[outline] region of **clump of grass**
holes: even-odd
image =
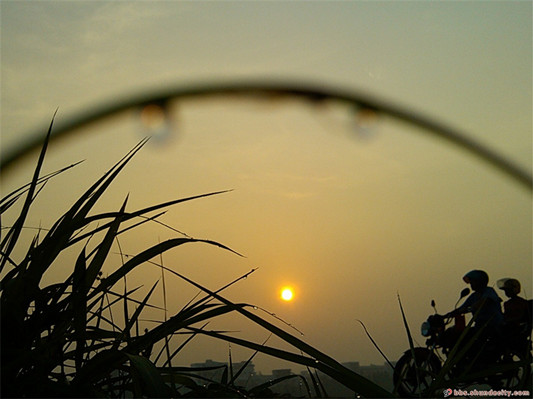
[[[1,241],[0,271],[6,272],[0,283],[2,342],[2,388],[4,396],[17,396],[96,395],[109,381],[110,376],[128,366],[135,390],[160,395],[167,391],[154,365],[140,355],[155,343],[156,331],[135,337],[132,330],[154,291],[155,284],[141,301],[134,301],[128,292],[122,293],[115,291],[115,285],[134,269],[165,251],[188,243],[201,242],[231,251],[228,247],[212,241],[189,238],[174,238],[144,250],[132,257],[106,278],[100,278],[103,266],[108,257],[113,243],[121,234],[161,215],[145,217],[163,208],[186,201],[217,194],[211,193],[195,197],[175,200],[131,212],[126,211],[127,197],[119,211],[90,215],[91,210],[119,173],[147,141],[143,140],[86,191],[43,237],[35,236],[21,262],[16,262],[11,256],[18,242],[31,206],[45,183],[63,170],[40,178],[40,174],[51,130],[51,125],[42,149],[32,180],[27,186],[8,195],[0,201],[2,215],[19,200],[24,200],[18,216]],[[41,278],[54,264],[59,255],[76,244],[85,242],[78,256],[69,277],[63,282],[41,287]],[[165,327],[177,329],[187,325],[192,317],[201,320],[210,317],[216,307],[198,304],[172,319]],[[137,307],[132,316],[124,311],[124,324],[121,328],[103,314],[108,308],[110,299],[113,303],[122,302],[126,308],[128,303],[135,302]],[[220,309],[218,313],[223,313],[229,309]],[[91,250],[88,241],[93,240]]]
[[[109,261],[112,246],[122,234],[159,218],[165,208],[181,203],[224,193],[220,191],[170,201],[134,211],[127,210],[127,196],[118,211],[91,214],[99,200],[122,170],[145,144],[144,139],[84,192],[74,204],[45,232],[40,230],[29,245],[20,261],[14,260],[13,253],[22,245],[21,234],[33,204],[46,183],[69,167],[41,177],[41,172],[53,124],[52,120],[30,183],[0,200],[0,216],[22,201],[13,226],[0,226],[6,233],[0,239],[1,370],[2,397],[178,397],[185,391],[192,397],[210,396],[203,386],[194,381],[199,376],[192,370],[172,366],[172,361],[194,336],[201,334],[245,347],[262,353],[319,370],[358,393],[370,397],[383,397],[391,395],[375,384],[345,368],[333,359],[294,336],[250,311],[251,305],[233,303],[222,296],[221,291],[243,278],[249,273],[217,290],[211,290],[155,260],[170,249],[193,243],[215,246],[238,255],[235,251],[217,242],[182,236],[158,243],[124,259],[108,276],[102,277],[103,268]],[[157,265],[163,274],[169,273],[198,288],[204,295],[188,303],[180,311],[164,320],[151,330],[139,331],[140,316],[149,306],[157,281],[144,297],[136,297],[138,288],[120,290],[117,283],[124,280],[133,270],[146,265]],[[237,313],[293,346],[300,354],[237,338],[223,331],[210,331],[205,328],[210,320],[229,313]],[[81,246],[73,265],[60,265],[71,272],[64,281],[43,286],[42,276],[57,264],[59,255]],[[258,396],[269,391],[267,386],[259,386],[247,392],[235,386],[236,374],[215,382],[217,396]],[[189,334],[189,338],[172,352],[168,341],[177,332]],[[121,309],[121,324],[112,317],[117,308]],[[163,347],[157,354],[152,349],[161,342]]]

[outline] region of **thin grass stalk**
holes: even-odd
[[[163,298],[164,318],[165,323],[168,319],[168,315],[167,298],[166,290],[165,271],[163,267],[161,267],[162,291]],[[164,346],[167,357],[165,364],[168,364],[169,367],[172,367],[172,360],[169,345],[169,339],[167,335],[165,338]],[[163,265],[163,255],[162,253],[159,255],[160,259],[160,264]],[[174,382],[172,380],[171,385],[175,388]]]
[[[113,328],[114,331],[116,327],[117,330],[120,330],[116,324],[115,323],[113,317],[113,313],[112,309],[110,305],[108,293],[106,291],[103,295],[107,304],[108,309],[109,313],[109,317],[110,323]]]
[[[86,292],[88,289],[85,284],[86,282],[86,263],[85,248],[83,248],[76,262],[72,282],[72,295],[73,321],[75,340],[76,344],[75,363],[76,369],[82,368],[83,356],[85,350],[86,338],[85,334],[87,329],[87,309]]]
[[[229,367],[229,378],[228,383],[234,380],[233,364],[231,347],[231,343],[229,343],[228,345],[228,349]]]
[[[117,297],[108,304],[110,305],[102,305],[102,307],[98,307],[98,311],[93,312],[92,309],[90,312],[91,316],[88,321],[90,321],[96,317],[104,311],[121,301],[127,300],[132,303],[134,303],[139,306],[142,302],[135,299],[130,296],[138,290],[143,286],[139,286],[126,292],[126,295],[116,293],[112,291],[106,291],[110,296]],[[88,309],[91,309],[97,305],[101,298],[97,297],[88,305]],[[144,307],[151,308],[157,310],[163,310],[159,307],[148,303]]]
[[[328,395],[326,390],[320,378],[320,377],[316,371],[315,369],[316,378],[321,389],[323,393],[325,398],[329,398],[329,395]]]
[[[236,379],[237,379],[251,362],[255,356],[260,352],[256,350],[247,360],[241,367],[233,377],[231,381],[230,379],[230,384],[234,384]],[[263,343],[262,345],[266,345],[266,344],[271,337],[272,335],[271,333]]]
[[[207,294],[202,298],[193,303],[193,300],[199,295],[197,295],[182,308],[182,312],[187,310],[198,306],[204,303],[208,303],[214,299],[211,295]],[[215,293],[219,293],[240,281],[246,279],[250,275],[255,272],[258,268],[253,268],[248,272],[235,279],[234,280],[215,291]],[[172,270],[164,267],[165,270],[172,272]],[[199,293],[203,292],[201,289]]]
[[[96,312],[95,315],[98,314],[96,321],[96,328],[99,328],[100,324],[102,320],[102,315],[103,317],[101,310],[103,306],[104,302],[104,297],[103,294],[100,298],[100,305],[99,310],[101,311]],[[86,362],[88,361],[90,356],[90,352],[88,352],[87,351]],[[90,346],[92,348],[94,344],[94,341],[93,341]]]
[[[415,349],[414,344],[410,330],[401,301],[399,293],[397,296],[402,316],[402,317],[408,340],[412,358],[415,365],[415,369],[417,382],[417,386],[420,386],[420,371],[415,352]]]
[[[91,287],[96,280],[110,251],[110,249],[115,239],[123,217],[128,198],[126,198],[121,208],[119,213],[110,226],[103,240],[94,251],[95,253],[92,260],[87,269],[87,286]]]
[[[450,371],[466,354],[471,347],[476,341],[479,336],[481,335],[487,324],[484,325],[483,328],[478,329],[475,333],[464,346],[463,343],[469,335],[470,330],[473,328],[473,325],[486,299],[484,299],[481,305],[473,315],[450,352],[447,356],[447,358],[442,368],[433,381],[430,388],[433,392],[441,386]]]
[[[31,182],[30,182],[14,190],[4,197],[0,199],[0,215],[6,211],[23,195],[28,191],[31,186]],[[79,161],[75,163],[45,175],[38,178],[37,183],[39,185],[41,185],[55,177],[60,174],[78,165],[84,161]]]
[[[314,377],[312,370],[308,367],[310,366],[306,366],[311,382],[315,392],[315,395],[317,398],[321,398],[322,396],[319,385],[316,380],[315,375]]]
[[[122,332],[122,336],[113,343],[113,349],[118,349],[119,345],[124,342],[124,339],[130,336],[130,330],[133,326],[141,313],[157,285],[158,281],[157,280],[141,303],[141,305],[137,307],[133,315],[127,321],[125,326]],[[127,338],[125,342],[128,342]]]
[[[163,365],[163,367],[171,367],[173,366],[169,366],[170,362],[170,360],[174,358],[197,334],[193,333],[181,344],[174,350]],[[209,323],[205,323],[200,329],[203,329]],[[155,365],[156,364],[158,362],[154,361]]]
[[[123,306],[124,320],[125,324],[128,324],[129,320],[128,300],[127,281],[127,277],[126,274],[123,278],[124,284],[124,294],[122,302]],[[121,264],[123,267],[124,263],[124,257],[121,245],[118,236],[115,236],[115,238],[120,256]],[[127,342],[129,342],[131,337],[129,328],[125,336]]]
[[[362,326],[367,336],[370,340],[374,346],[385,360],[392,370],[394,370],[394,366],[377,344],[368,331],[366,327],[361,320],[357,320]]]
[[[253,309],[259,310],[267,314],[271,317],[275,319],[283,324],[297,332],[300,336],[304,336],[305,334],[300,330],[290,323],[281,318],[274,313],[271,312],[261,307],[253,305]]]
[[[136,335],[134,336],[139,337],[140,333],[139,326],[139,322],[138,318],[135,322],[135,331]]]

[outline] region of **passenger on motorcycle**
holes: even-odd
[[[504,339],[513,347],[517,349],[526,350],[527,339],[531,332],[532,324],[532,302],[518,296],[521,290],[521,286],[518,280],[511,278],[506,278],[498,281],[497,286],[504,291],[509,300],[504,303]]]

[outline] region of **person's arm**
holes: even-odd
[[[471,311],[470,307],[471,308],[475,301],[475,300],[471,294],[465,301],[462,305],[444,315],[444,317],[448,318],[467,313]]]

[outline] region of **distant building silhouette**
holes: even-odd
[[[392,380],[393,374],[393,370],[387,363],[380,365],[371,365],[361,366],[359,362],[354,361],[342,363],[343,366],[375,383],[385,389],[391,392],[394,388]],[[339,398],[346,397],[353,397],[354,393],[349,389],[324,373],[318,371],[318,376],[321,384],[326,392],[327,396]],[[309,377],[307,372],[302,373],[307,379]]]
[[[311,394],[315,394],[311,379],[307,371],[303,371],[298,377],[289,369],[280,369],[272,370],[271,374],[264,374],[255,371],[255,365],[250,361],[245,367],[245,362],[233,362],[231,370],[228,362],[219,362],[208,359],[204,362],[191,364],[191,368],[206,369],[195,373],[211,381],[223,383],[222,379],[225,372],[228,376],[235,375],[244,367],[242,371],[236,380],[235,385],[249,390],[253,388],[284,377],[295,376],[268,387],[276,396],[309,397],[303,378],[307,381]],[[377,384],[389,391],[393,390],[392,376],[393,372],[389,364],[361,366],[359,362],[354,361],[343,363],[342,365]],[[313,376],[318,375],[319,383],[329,397],[352,397],[355,393],[330,377],[319,371],[317,373],[313,372]]]

